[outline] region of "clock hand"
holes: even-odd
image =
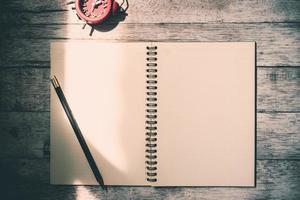
[[[92,4],[92,12],[93,12],[96,6],[100,4],[101,4],[101,0],[94,0],[94,2]]]

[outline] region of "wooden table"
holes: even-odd
[[[22,199],[162,199],[300,199],[300,24],[300,0],[215,0],[129,0],[130,5],[126,19],[118,24],[118,20],[112,20],[89,36],[90,29],[88,26],[82,31],[82,22],[78,21],[74,13],[64,0],[13,0],[1,2],[0,12],[0,124],[0,196]],[[257,188],[217,188],[189,187],[167,188],[135,187],[109,187],[107,194],[97,187],[91,186],[49,186],[49,133],[50,115],[49,110],[50,88],[49,77],[50,73],[49,44],[50,40],[78,40],[76,39],[111,41],[257,41],[257,47],[257,150]]]

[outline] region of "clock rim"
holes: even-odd
[[[80,2],[82,0],[76,0],[75,3],[75,7],[76,11],[80,18],[87,22],[89,24],[93,25],[98,24],[107,19],[109,16],[110,15],[113,2],[113,0],[106,0],[108,1],[107,8],[109,10],[106,14],[106,15],[100,18],[90,18],[85,15],[82,11],[81,9]]]

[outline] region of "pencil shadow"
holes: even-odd
[[[91,184],[83,184],[79,186],[76,187],[76,199],[93,199],[96,197],[100,199],[105,198],[105,199],[109,197],[110,198],[116,194],[113,193],[117,190],[122,190],[122,188],[117,186],[111,187],[111,185],[107,185],[106,182],[107,178],[108,178],[105,174],[108,172],[103,169],[108,169],[112,172],[109,172],[109,179],[113,179],[126,180],[126,178],[121,170],[118,170],[115,165],[114,165],[109,161],[93,146],[91,142],[87,141],[90,150],[97,164],[97,166],[101,174],[104,181],[105,187],[106,185],[107,190],[103,190],[99,185]],[[89,172],[88,172],[90,177],[93,177],[94,181],[97,181],[92,173],[92,170],[89,166]],[[76,179],[75,182],[80,182],[84,183],[85,180]],[[86,168],[85,170],[84,166],[82,170],[86,171]]]
[[[135,157],[138,147],[138,152],[144,153],[144,92],[139,101],[136,101],[136,91],[131,89],[138,85],[144,91],[144,76],[135,77],[137,73],[144,73],[143,68],[129,68],[131,60],[126,56],[125,51],[123,54],[125,64],[113,61],[108,63],[109,68],[104,68],[98,65],[94,67],[86,62],[80,62],[84,59],[75,59],[74,63],[72,62],[77,55],[68,50],[80,46],[81,55],[85,55],[85,44],[75,46],[65,43],[57,46],[59,50],[53,58],[52,74],[57,76],[63,91],[87,143],[97,165],[102,175],[105,184],[114,183],[118,183],[122,184],[131,183],[132,175],[139,173],[131,169],[137,168],[141,170],[140,166],[135,166],[137,162],[133,159],[141,160],[142,168],[145,161]],[[57,133],[51,131],[51,153],[53,172],[52,183],[82,185],[89,185],[90,191],[96,195],[103,195],[99,186],[99,191],[95,190],[97,183],[95,178],[75,135],[52,87],[51,88],[51,116],[56,124],[55,129]],[[126,48],[120,48],[120,57],[122,53]],[[109,186],[109,191],[114,191],[119,189],[113,189]],[[137,123],[137,119],[140,129],[136,129]],[[84,194],[82,190],[78,190],[78,193]],[[116,69],[112,69],[113,65],[117,65]],[[135,141],[138,133],[139,141]],[[130,191],[127,189],[120,189],[121,190]],[[106,75],[110,79],[105,79]],[[144,174],[140,174],[142,179]],[[98,73],[103,71],[107,73]]]
[[[105,185],[108,186],[108,184],[106,184],[106,180],[108,179],[107,175],[104,175],[109,173],[109,179],[118,180],[126,180],[127,177],[125,176],[124,172],[120,170],[113,164],[100,153],[91,142],[87,141],[88,145],[89,148],[97,164],[98,170],[99,168],[100,174],[102,171],[102,175],[104,182]],[[105,170],[106,168],[106,172]]]

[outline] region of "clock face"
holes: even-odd
[[[101,22],[107,18],[109,16],[112,5],[112,0],[76,0],[75,5],[76,11],[80,18],[84,20],[89,24],[97,24]]]

